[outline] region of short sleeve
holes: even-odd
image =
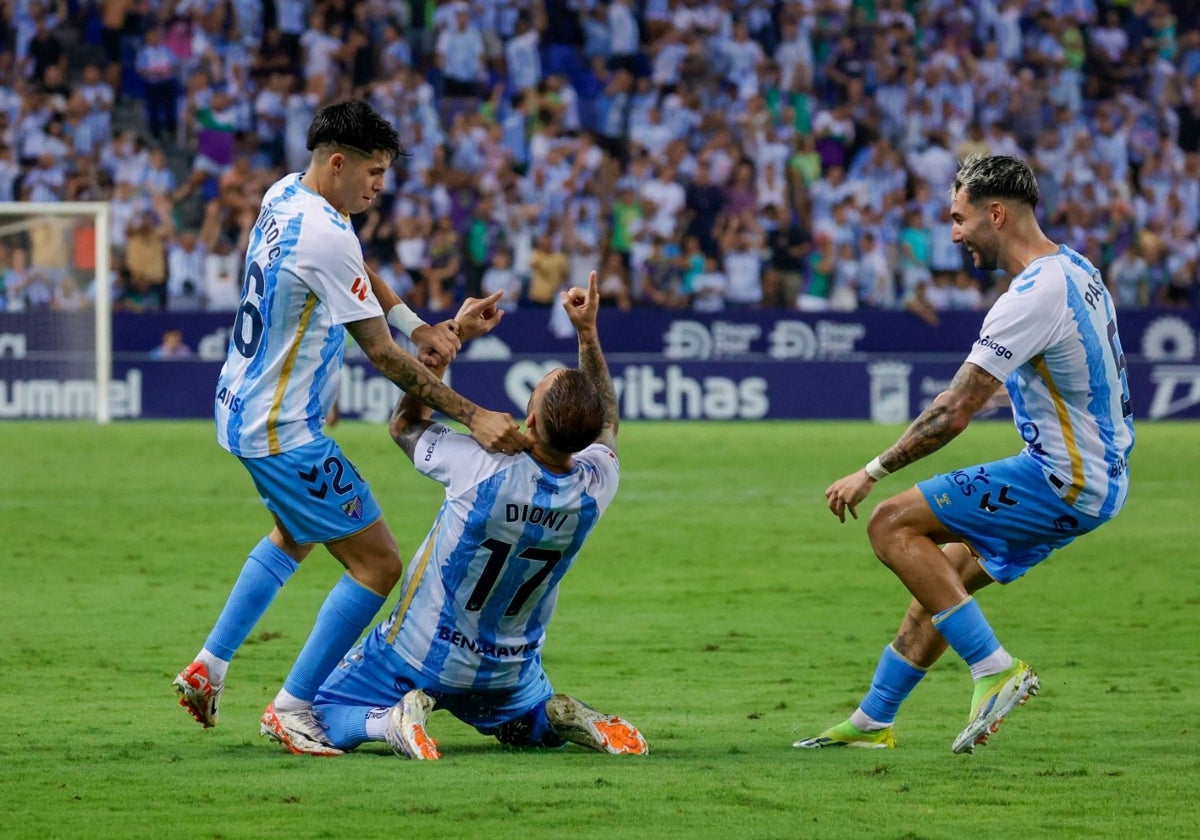
[[[600,502],[603,510],[615,496],[620,478],[619,461],[616,452],[604,444],[594,443],[574,455],[575,462],[588,472],[588,492]]]
[[[332,323],[341,324],[383,316],[382,309],[373,292],[364,261],[360,244],[348,219],[341,218],[328,207],[309,212],[314,218],[304,220],[306,228],[311,224],[313,228],[304,230],[306,258],[300,266],[300,276],[328,309]]]
[[[451,495],[456,495],[496,472],[498,457],[508,457],[490,454],[470,435],[459,433],[440,423],[431,423],[418,439],[413,455],[413,464],[419,472],[437,481],[447,488]]]
[[[999,298],[985,317],[979,336],[966,360],[978,366],[1002,382],[1023,364],[1044,351],[1057,340],[1065,310],[1065,282],[1061,276],[1048,273],[1035,281],[1020,282],[1020,278],[1014,281],[1013,286]]]

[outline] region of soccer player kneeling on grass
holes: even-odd
[[[445,485],[445,501],[409,569],[398,603],[391,615],[351,651],[320,688],[315,705],[331,743],[343,751],[368,741],[386,741],[397,754],[414,759],[436,759],[441,755],[425,727],[430,712],[440,708],[508,746],[558,747],[569,741],[597,751],[615,754],[645,754],[648,744],[636,728],[619,717],[603,714],[570,696],[554,693],[541,664],[541,650],[561,580],[616,492],[620,473],[616,454],[617,402],[597,334],[598,293],[594,271],[587,289],[572,288],[560,296],[578,336],[579,367],[555,370],[540,381],[530,397],[526,422],[529,451],[515,455],[498,454],[430,419],[431,410],[406,393],[393,412],[391,434],[420,472]],[[431,368],[441,376],[444,364]]]
[[[881,478],[942,447],[960,433],[1005,382],[1025,450],[1015,456],[938,475],[880,503],[871,516],[868,532],[876,556],[898,576],[914,597],[893,641],[884,650],[867,695],[849,719],[794,747],[894,747],[893,723],[900,705],[949,646],[967,663],[975,683],[967,724],[951,745],[954,753],[968,753],[988,741],[1006,715],[1040,689],[1034,669],[1005,651],[972,594],[993,581],[1012,583],[1055,550],[1110,520],[1121,510],[1128,493],[1128,458],[1135,440],[1129,394],[1114,305],[1098,270],[1082,255],[1045,237],[1035,217],[1039,186],[1027,164],[1010,156],[971,156],[963,164],[952,187],[952,239],[966,247],[980,270],[1002,269],[1014,277],[1010,287],[986,314],[979,338],[946,391],[939,395],[891,448],[825,490],[829,508],[843,523]]]

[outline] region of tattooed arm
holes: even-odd
[[[600,344],[597,328],[599,297],[596,272],[592,271],[589,277],[587,289],[573,288],[560,294],[562,304],[577,333],[578,339],[579,369],[588,375],[599,391],[605,406],[604,426],[596,441],[616,451],[616,435],[619,422],[618,404],[614,388]]]
[[[971,362],[964,362],[955,375],[947,390],[941,393],[913,422],[899,440],[879,457],[881,465],[889,472],[894,472],[938,450],[964,430],[972,418],[993,396],[1001,384],[996,378]]]
[[[870,492],[877,480],[940,449],[965,429],[972,418],[996,392],[1001,383],[994,377],[972,363],[964,362],[947,388],[912,423],[897,442],[866,466],[834,482],[825,492],[829,508],[844,523],[847,510],[853,518],[857,518],[856,507]]]
[[[398,401],[392,412],[389,425],[390,434],[398,446],[406,453],[410,460],[414,458],[417,442],[422,434],[431,424],[432,409],[411,394],[405,392]],[[445,361],[440,360],[429,368],[430,372],[441,380],[448,365]]]
[[[423,432],[431,423],[432,410],[424,401],[407,392],[401,395],[390,417],[389,430],[394,440],[412,460],[417,442]],[[504,313],[495,306],[501,296],[501,291],[484,298],[466,298],[453,322],[458,326],[463,342],[488,333],[499,323]],[[436,353],[429,353],[427,366],[430,373],[440,381],[443,377],[451,359]]]
[[[392,339],[389,327],[382,317],[347,323],[347,329],[377,369],[404,391],[427,405],[466,425],[477,440],[485,447],[508,453],[522,451],[528,445],[517,424],[509,414],[483,409],[443,384],[440,378],[423,365],[413,356],[401,349]]]

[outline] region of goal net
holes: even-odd
[[[92,418],[103,424],[113,417],[111,333],[111,282],[109,252],[109,208],[105,202],[72,202],[56,203],[0,202],[0,418]]]

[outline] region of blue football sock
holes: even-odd
[[[934,626],[946,640],[949,645],[970,667],[1000,648],[998,640],[974,598],[969,598],[956,606],[938,613],[931,618]]]
[[[327,736],[332,744],[339,749],[350,750],[368,741],[384,741],[383,731],[386,727],[386,717],[390,709],[378,709],[367,706],[355,706],[321,702],[314,707],[320,716]],[[372,729],[377,730],[373,735]]]
[[[284,684],[284,690],[300,700],[312,702],[320,686],[359,637],[386,600],[385,596],[377,594],[356,581],[347,572],[335,585],[319,611],[315,625]]]
[[[884,650],[873,677],[870,689],[858,708],[875,722],[889,724],[894,721],[900,706],[927,672],[909,663],[889,644]]]
[[[278,592],[300,565],[265,536],[251,552],[204,646],[207,650],[226,661],[230,660],[270,605]]]

